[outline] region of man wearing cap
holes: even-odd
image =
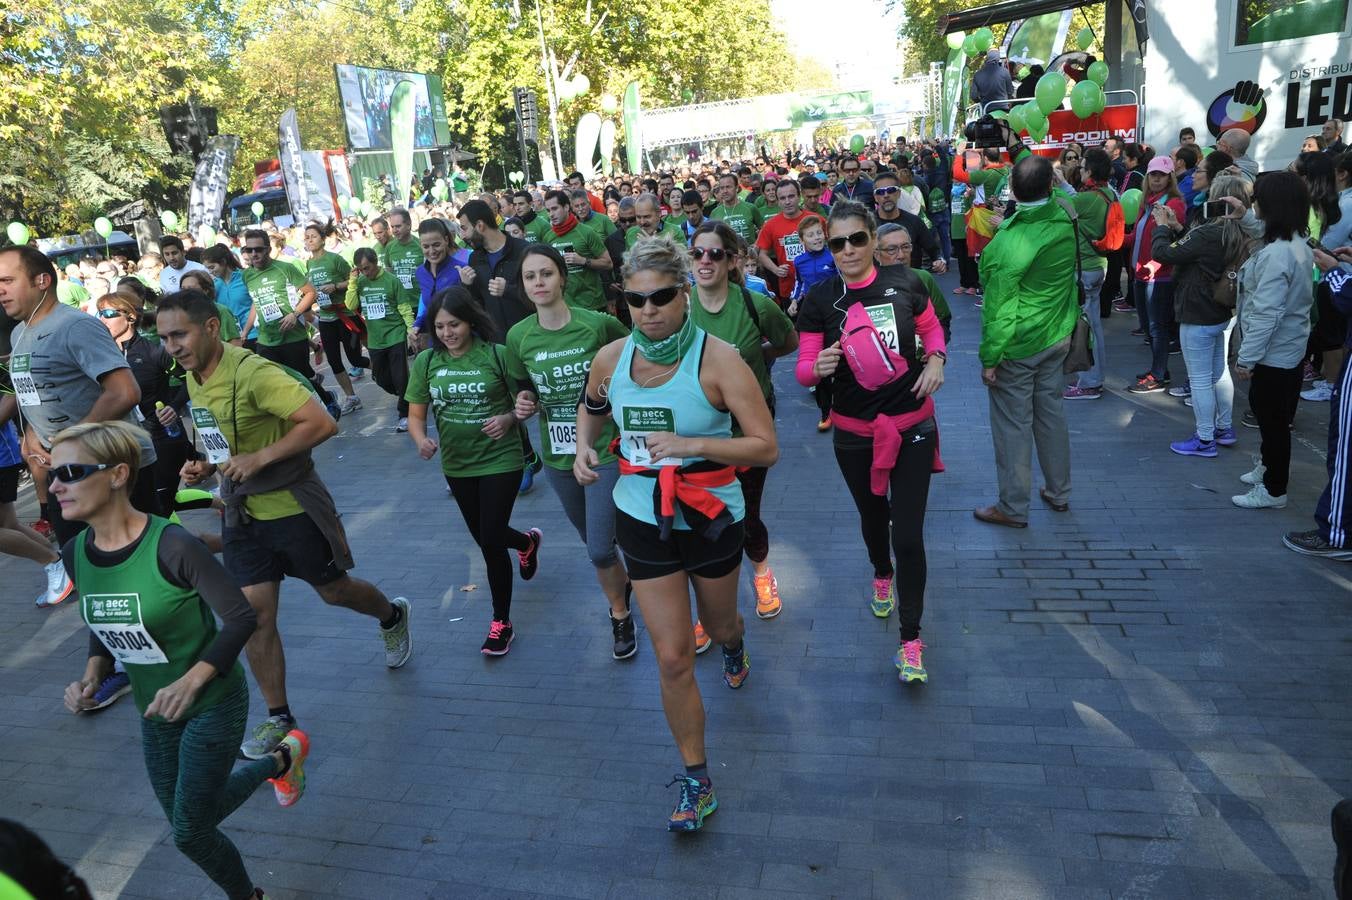
[[[1008,100],[1014,96],[1014,89],[1012,77],[1007,67],[1002,62],[999,48],[992,48],[987,52],[986,62],[973,77],[971,89],[971,100],[983,105],[996,101]]]

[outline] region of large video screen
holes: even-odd
[[[439,76],[340,64],[335,66],[340,99],[342,105],[350,150],[380,150],[393,148],[391,129],[391,99],[400,83],[409,82],[414,112],[414,134],[416,149],[428,149],[451,144],[442,83]]]

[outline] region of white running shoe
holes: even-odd
[[[1258,485],[1262,485],[1266,469],[1265,465],[1257,461],[1254,469],[1240,476],[1240,481],[1251,486]]]
[[[347,397],[342,404],[341,411],[345,415],[362,408],[362,403],[360,398],[354,394]]]
[[[1333,391],[1331,384],[1324,380],[1318,380],[1313,383],[1309,389],[1300,392],[1300,399],[1311,402],[1330,402]]]
[[[395,430],[398,433],[406,433],[408,429],[408,421],[406,417],[400,417],[396,423]]]
[[[36,599],[35,605],[41,608],[52,607],[60,604],[72,595],[74,587],[66,572],[63,561],[59,558],[55,562],[45,565],[44,569],[47,579],[47,591]]]
[[[1287,496],[1271,497],[1264,484],[1260,483],[1253,486],[1247,494],[1233,496],[1232,501],[1236,507],[1251,509],[1265,509],[1269,508],[1280,509],[1285,508],[1287,504]]]

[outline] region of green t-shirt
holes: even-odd
[[[615,223],[606,215],[593,212],[586,220],[582,220],[581,223],[586,226],[592,228],[602,239],[602,241],[617,229]]]
[[[406,297],[416,306],[420,293],[415,270],[425,262],[420,243],[416,237],[411,235],[409,239],[402,243],[391,238],[380,251],[381,266],[394,274],[401,286]]]
[[[747,291],[734,284],[729,284],[727,299],[718,313],[710,313],[699,300],[698,286],[692,286],[689,310],[693,323],[708,333],[734,346],[753,371],[767,401],[773,396],[773,389],[761,346],[763,338],[776,348],[784,347],[795,330],[794,324],[776,302],[756,291]],[[749,294],[759,320],[759,327],[748,312],[745,298]]]
[[[764,219],[756,207],[744,201],[739,201],[730,208],[720,203],[712,211],[710,218],[724,222],[746,241],[750,245],[754,245]]]
[[[499,347],[476,338],[471,348],[458,358],[441,347],[425,350],[414,360],[405,397],[409,403],[429,405],[437,432],[444,475],[452,477],[475,477],[521,470],[524,463],[521,440],[514,428],[496,440],[481,431],[486,420],[514,408],[515,396],[508,383],[502,354]]]
[[[629,332],[618,320],[607,314],[586,309],[572,308],[570,321],[556,332],[543,329],[536,314],[522,320],[507,331],[505,360],[507,374],[517,383],[529,380],[535,387],[539,404],[542,454],[545,465],[564,471],[571,470],[576,450],[577,407],[586,383],[592,359],[600,349],[610,342],[627,337]],[[594,446],[601,464],[608,464],[616,458],[607,448],[618,432],[612,420],[608,419]]]
[[[941,320],[951,317],[951,311],[947,303],[944,293],[931,273],[924,269],[911,269],[925,285],[936,316]]]
[[[552,230],[547,216],[537,213],[529,222],[524,224],[523,228],[526,242],[545,242],[548,236],[552,235]]]
[[[274,346],[307,340],[307,329],[300,324],[285,333],[277,326],[283,317],[293,312],[301,299],[300,288],[307,283],[304,275],[292,264],[274,259],[264,270],[250,268],[243,270],[243,281],[253,301],[258,329],[258,343],[263,346]]]
[[[664,230],[669,227],[681,232],[684,236],[683,225],[686,220],[683,215],[675,214],[664,217],[663,222],[663,226]]]
[[[91,298],[85,286],[61,278],[57,283],[57,299],[63,304],[78,309]]]
[[[603,311],[606,307],[604,291],[599,271],[588,266],[569,266],[565,292],[565,301],[571,307]],[[573,252],[589,259],[604,257],[609,259],[601,236],[594,229],[578,224],[563,235],[556,235],[551,228],[542,242],[550,244],[561,253]]]
[[[349,308],[360,311],[367,324],[367,345],[371,350],[384,349],[404,343],[414,322],[415,305],[410,302],[397,277],[391,271],[383,270],[373,281],[359,274],[349,281],[346,303]]]
[[[334,305],[342,302],[342,298],[330,295],[319,290],[320,285],[331,284],[335,285],[348,281],[351,270],[349,263],[339,254],[327,251],[317,257],[307,261],[307,280],[316,290],[316,305],[320,321],[334,321],[337,317],[333,310]]]
[[[227,307],[219,303],[215,303],[220,319],[220,338],[223,343],[228,343],[241,337],[238,323],[233,314]]]
[[[282,367],[240,347],[226,344],[219,364],[205,382],[200,382],[197,375],[190,373],[186,380],[194,423],[200,432],[204,425],[217,428],[234,456],[252,453],[277,442],[294,427],[288,418],[309,401],[312,394]],[[288,489],[249,495],[244,502],[247,512],[256,519],[271,520],[301,514],[303,510]]]
[[[74,569],[82,617],[94,634],[125,667],[137,708],[143,715],[158,691],[181,678],[200,660],[220,630],[211,609],[196,590],[175,585],[162,576],[158,559],[160,540],[170,521],[151,515],[144,535],[126,560],[114,566],[93,565],[88,558],[88,547],[94,533],[88,528],[75,540]],[[182,716],[186,720],[215,705],[245,684],[242,666],[237,662],[206,684]]]
[[[665,235],[671,237],[680,247],[686,244],[684,233],[679,225],[673,226],[668,222],[664,222],[655,236]],[[637,226],[631,226],[626,233],[626,250],[632,247],[639,238],[645,236],[642,230]]]

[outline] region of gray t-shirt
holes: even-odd
[[[12,334],[13,349],[10,364],[12,371],[21,371],[26,363],[33,377],[40,402],[36,405],[19,404],[22,419],[36,431],[44,447],[50,447],[52,437],[59,431],[84,419],[102,393],[99,378],[115,370],[129,368],[126,359],[106,328],[95,318],[73,308],[58,304],[32,328],[20,323]],[[157,459],[151,437],[130,411],[122,419],[136,428],[142,451],[142,467],[153,464]]]
[[[205,266],[192,260],[186,260],[183,269],[174,269],[167,265],[162,269],[159,277],[160,287],[163,294],[167,295],[179,291],[182,277],[192,271],[207,271]]]

